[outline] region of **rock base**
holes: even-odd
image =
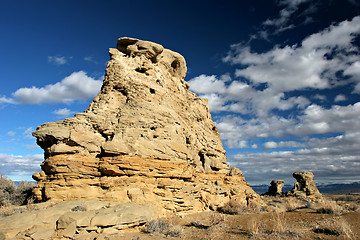
[[[197,172],[190,162],[144,158],[136,156],[127,156],[105,157],[98,160],[94,158],[77,155],[56,155],[45,160],[42,164],[42,172],[37,173],[33,176],[39,183],[33,188],[37,201],[54,201],[87,199],[107,201],[114,201],[122,203],[134,202],[139,203],[152,203],[161,207],[167,211],[180,213],[187,213],[211,210],[221,207],[231,199],[234,199],[241,204],[246,205],[253,201],[262,202],[260,198],[247,184],[239,171],[232,170],[231,174],[219,173],[205,173]]]

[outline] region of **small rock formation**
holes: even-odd
[[[33,134],[37,139],[38,145],[44,149],[45,160],[41,165],[42,171],[34,174],[33,178],[38,182],[34,189],[36,201],[86,199],[105,200],[121,202],[148,202],[158,204],[164,209],[174,212],[194,212],[217,208],[231,199],[235,199],[241,203],[248,204],[252,201],[262,202],[260,198],[246,183],[241,171],[235,168],[230,171],[218,131],[210,115],[207,99],[200,98],[189,90],[189,84],[184,80],[187,70],[185,60],[181,55],[155,43],[126,37],[118,39],[117,49],[110,49],[110,59],[107,66],[105,78],[100,92],[85,111],[62,121],[52,122],[39,126]]]
[[[284,185],[284,181],[282,180],[272,180],[268,189],[268,193],[267,191],[264,195],[275,196],[283,195],[282,190],[282,189]]]
[[[293,189],[287,193],[287,195],[294,196],[298,196],[314,198],[320,197],[322,196],[315,184],[314,180],[313,182],[314,175],[312,172],[300,171],[293,173],[293,176],[297,181],[294,185]]]

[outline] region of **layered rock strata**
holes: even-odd
[[[212,120],[206,100],[189,91],[189,85],[184,79],[187,71],[185,59],[179,54],[165,48],[158,44],[131,38],[119,38],[116,49],[110,49],[110,59],[107,66],[105,78],[100,92],[85,111],[62,121],[52,122],[39,126],[33,134],[37,139],[37,144],[45,150],[45,160],[41,165],[42,171],[32,176],[38,183],[34,190],[37,201],[56,200],[91,199],[125,202],[148,202],[155,203],[170,211],[179,212],[203,211],[209,209],[215,209],[231,199],[236,199],[244,204],[248,204],[252,201],[261,202],[260,198],[246,183],[240,170],[234,168],[230,171],[217,128]]]

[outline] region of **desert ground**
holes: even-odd
[[[140,232],[130,232],[122,234],[124,239],[197,239],[201,240],[210,239],[360,239],[360,214],[359,209],[360,199],[360,195],[328,195],[323,203],[318,203],[294,198],[268,197],[262,197],[272,208],[273,212],[251,213],[235,209],[234,214],[229,214],[217,212],[211,212],[194,214],[183,216],[176,216],[164,219],[163,221],[151,222],[142,228]],[[161,223],[165,223],[171,225],[164,230],[161,230]]]
[[[29,233],[24,233],[25,229],[21,229],[23,221],[27,221],[28,217],[33,217],[34,222],[39,221],[36,217],[43,218],[39,211],[49,215],[49,219],[56,215],[53,208],[61,203],[44,203],[36,204],[32,203],[22,206],[13,205],[1,208],[0,225],[0,240],[5,239],[122,239],[136,240],[157,239],[197,239],[201,240],[210,239],[360,239],[360,195],[354,194],[346,195],[326,195],[321,199],[309,199],[305,198],[261,196],[270,208],[266,209],[256,207],[246,208],[230,202],[227,206],[217,211],[180,215],[173,214],[137,224],[131,225],[119,231],[109,231],[105,229],[91,229],[81,232],[77,229],[73,235],[66,235],[62,229],[55,229],[55,234],[47,234],[48,228],[33,228],[38,233],[33,234],[27,229]],[[84,201],[73,201],[71,205],[62,204],[68,208],[76,205],[78,209],[85,212],[91,210],[90,202]],[[11,237],[4,237],[9,229],[23,233]],[[57,211],[64,211],[63,208]]]

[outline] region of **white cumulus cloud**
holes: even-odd
[[[43,154],[29,155],[24,156],[18,155],[12,155],[0,153],[0,174],[7,175],[15,175],[30,176],[34,173],[40,171],[40,165],[43,160],[44,159]]]
[[[252,52],[250,47],[239,44],[232,45],[231,50],[223,60],[228,63],[241,65],[243,67],[237,69],[236,76],[249,79],[254,85],[265,83],[276,92],[299,90],[307,88],[322,89],[333,87],[339,84],[338,79],[335,74],[340,71],[344,71],[344,74],[352,76],[359,73],[357,63],[360,59],[357,47],[353,45],[353,41],[360,33],[360,17],[356,17],[349,21],[344,21],[338,24],[333,25],[326,29],[318,33],[313,34],[304,39],[301,44],[297,45],[280,47],[279,45],[267,52],[261,53]]]
[[[21,88],[12,94],[12,98],[6,98],[0,102],[6,103],[29,104],[54,103],[70,103],[76,100],[85,100],[94,97],[100,90],[102,84],[102,80],[96,80],[90,77],[83,71],[74,72],[59,82],[41,87]]]

